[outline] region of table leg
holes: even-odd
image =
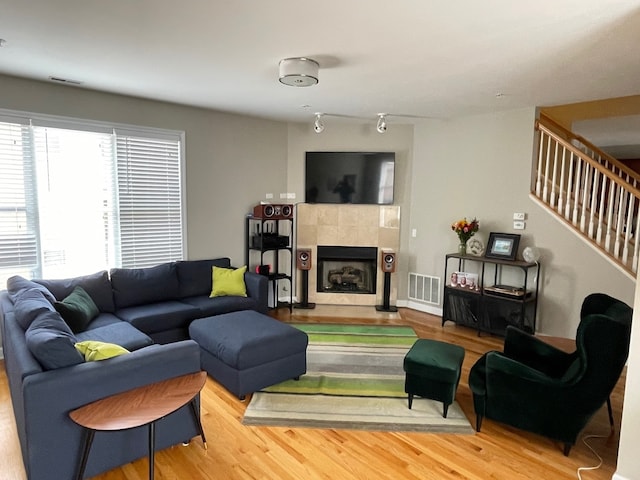
[[[203,428],[201,422],[200,417],[197,410],[197,404],[195,398],[191,400],[190,405],[192,413],[202,439],[205,450],[208,448]]]
[[[149,480],[154,480],[154,467],[155,445],[155,421],[149,424]]]
[[[85,440],[80,464],[77,476],[77,480],[82,480],[83,478],[85,469],[92,443],[95,433],[95,431],[91,429],[85,429]]]

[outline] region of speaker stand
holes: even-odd
[[[376,310],[383,312],[396,312],[399,310],[394,306],[390,306],[390,298],[391,276],[391,272],[384,272],[384,286],[383,301],[383,305],[376,305]]]
[[[305,309],[314,309],[316,305],[315,303],[308,303],[308,278],[309,270],[301,270],[301,290],[302,302],[294,304],[294,308]]]

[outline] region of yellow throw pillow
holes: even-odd
[[[127,349],[116,344],[97,341],[83,341],[75,344],[76,349],[85,356],[85,361],[98,361],[129,353]]]
[[[247,296],[244,275],[247,269],[246,265],[237,269],[224,268],[213,266],[212,269],[212,291],[210,295],[210,298],[221,296],[240,296],[245,297]]]

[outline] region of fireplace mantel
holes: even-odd
[[[308,279],[308,288],[309,302],[332,305],[359,305],[372,306],[383,304],[383,286],[384,276],[380,267],[380,256],[382,248],[398,252],[400,241],[400,207],[393,205],[387,206],[342,204],[338,205],[326,204],[309,204],[303,203],[297,205],[296,222],[297,226],[296,241],[296,248],[310,248],[312,256],[312,264]],[[376,294],[327,293],[317,292],[317,245],[330,245],[378,247]],[[392,274],[391,291],[391,300],[394,304],[397,297],[397,283],[396,274]]]

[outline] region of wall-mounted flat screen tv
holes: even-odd
[[[363,204],[393,204],[394,192],[395,152],[306,152],[305,171],[305,202],[310,203],[340,203]]]

